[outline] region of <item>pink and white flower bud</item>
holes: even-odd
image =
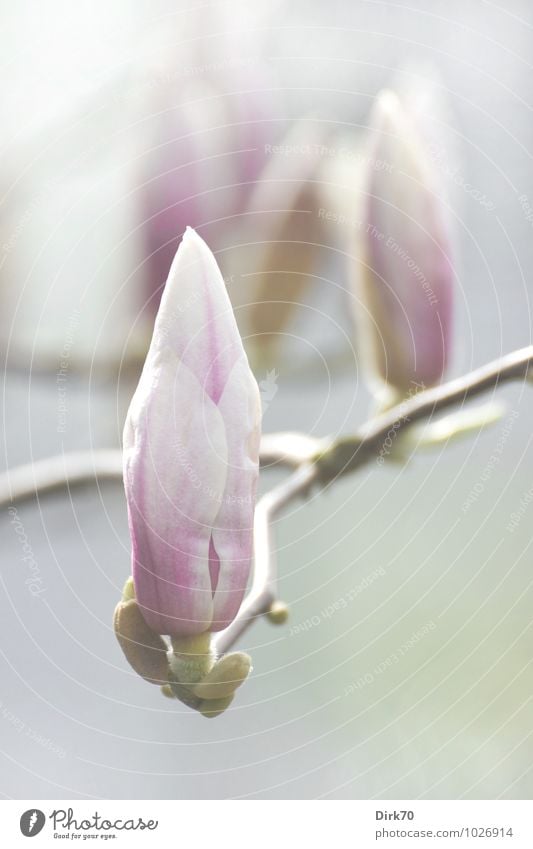
[[[246,588],[252,556],[252,529],[257,479],[260,432],[260,402],[257,384],[249,367],[226,288],[213,254],[194,230],[188,228],[172,264],[156,321],[152,340],[138,387],[129,408],[124,431],[124,474],[132,546],[133,575],[136,598],[146,622],[154,632],[179,637],[220,630],[234,620]]]
[[[384,91],[377,98],[373,113],[375,138],[368,156],[365,204],[361,225],[363,260],[360,317],[370,361],[379,378],[402,395],[418,385],[430,386],[440,381],[449,359],[451,340],[454,274],[450,259],[449,237],[441,203],[436,195],[433,177],[425,150],[398,98],[392,92]]]

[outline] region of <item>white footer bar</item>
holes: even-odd
[[[186,847],[190,849],[283,849],[293,847],[305,849],[365,849],[370,846],[418,849],[460,846],[527,848],[533,848],[533,804],[529,801],[317,801],[219,801],[109,800],[94,801],[6,800],[0,802],[0,831],[4,847],[32,846],[43,847],[69,844],[127,847]]]

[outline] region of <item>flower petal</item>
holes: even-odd
[[[227,449],[224,420],[216,406],[205,393],[196,377],[171,349],[159,347],[150,350],[140,382],[130,407],[124,434],[124,473],[133,546],[133,572],[137,600],[147,622],[153,630],[163,634],[194,634],[208,629],[211,623],[213,606],[209,564],[209,545],[212,527],[222,503],[227,471]]]
[[[218,406],[226,427],[228,454],[227,480],[222,503],[212,531],[213,544],[220,561],[220,566],[214,599],[212,630],[219,630],[227,626],[234,618],[241,604],[248,580],[252,555],[254,506],[258,474],[261,405],[257,384],[244,356],[234,366]]]
[[[194,230],[188,227],[172,264],[154,329],[151,350],[159,350],[171,347],[196,376],[204,390],[216,404],[219,400],[233,365],[245,353],[224,281],[213,254]]]

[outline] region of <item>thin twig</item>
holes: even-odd
[[[316,459],[321,481],[326,482],[352,472],[379,455],[392,430],[397,438],[402,431],[424,419],[428,419],[455,404],[462,404],[484,392],[510,380],[526,379],[533,364],[533,346],[528,346],[496,360],[466,375],[430,389],[424,390],[394,406],[384,413],[366,422],[354,435],[336,440]]]
[[[430,390],[425,390],[395,406],[385,413],[367,423],[353,436],[331,442],[329,448],[310,461],[306,461],[284,482],[265,495],[257,504],[254,526],[254,576],[252,588],[232,624],[215,639],[217,653],[227,652],[258,615],[267,613],[276,598],[276,568],[272,532],[272,522],[276,515],[295,498],[305,496],[314,483],[327,484],[338,477],[354,471],[365,463],[378,456],[392,429],[398,436],[401,431],[457,403],[462,403],[503,382],[527,377],[533,358],[533,345],[505,356],[462,377]]]
[[[68,452],[19,466],[0,474],[0,508],[16,503],[20,504],[34,497],[101,481],[121,481],[123,476],[122,465],[122,451],[118,449],[99,449],[92,451]],[[325,443],[323,440],[295,432],[264,434],[261,444],[261,467],[278,467],[297,468],[304,462],[314,457]]]
[[[282,509],[296,498],[305,496],[317,477],[317,465],[307,463],[302,465],[280,484],[273,488],[260,499],[256,506],[254,520],[254,568],[252,588],[243,603],[235,620],[214,639],[214,648],[217,654],[222,654],[228,651],[242,634],[252,623],[256,617],[269,611],[273,603],[277,598],[277,574],[276,561],[273,543],[273,521]]]
[[[260,459],[261,467],[283,466],[294,469],[305,463],[310,462],[316,458],[320,451],[331,442],[327,439],[313,437],[307,434],[298,432],[279,432],[268,434],[263,434],[261,441]]]
[[[528,346],[505,356],[462,377],[428,390],[424,390],[363,425],[354,435],[336,440],[321,440],[305,435],[287,433],[266,435],[262,444],[261,463],[268,466],[276,463],[295,468],[290,476],[260,499],[256,507],[254,525],[254,575],[252,588],[232,624],[215,638],[215,646],[219,655],[227,652],[258,615],[267,613],[276,599],[276,567],[272,542],[273,521],[282,509],[298,497],[304,497],[315,482],[325,486],[339,477],[352,472],[379,455],[392,430],[398,438],[401,431],[456,404],[460,404],[506,381],[528,378],[533,362],[533,346]],[[67,486],[105,479],[120,480],[122,475],[121,451],[98,451],[67,454],[14,469],[0,477],[0,507]]]
[[[97,450],[91,451],[69,452],[16,467],[0,474],[0,507],[23,502],[39,496],[63,489],[106,480],[122,480],[122,452],[118,450]]]

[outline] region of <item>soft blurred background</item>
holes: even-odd
[[[364,165],[363,142],[373,98],[385,85],[419,101],[420,128],[429,143],[453,234],[457,283],[453,376],[531,341],[530,269],[533,259],[532,76],[533,10],[527,0],[506,3],[405,0],[226,2],[1,2],[0,338],[3,373],[3,468],[72,450],[117,447],[170,260],[188,223],[207,240],[221,265],[263,396],[265,431],[303,429],[317,436],[352,432],[370,409],[351,311],[355,242],[350,222]],[[509,407],[500,422],[478,434],[399,464],[372,465],[322,496],[292,508],[277,524],[282,597],[290,603],[292,617],[283,627],[260,621],[240,643],[254,658],[254,673],[227,714],[212,722],[163,697],[129,670],[111,630],[111,615],[130,567],[125,499],[120,485],[93,486],[21,505],[17,519],[27,541],[25,551],[6,511],[2,521],[0,749],[5,798],[496,798],[531,798],[533,786],[531,523],[533,494],[530,447],[533,395],[516,384],[497,392]],[[264,489],[280,478],[276,471],[264,475]]]

